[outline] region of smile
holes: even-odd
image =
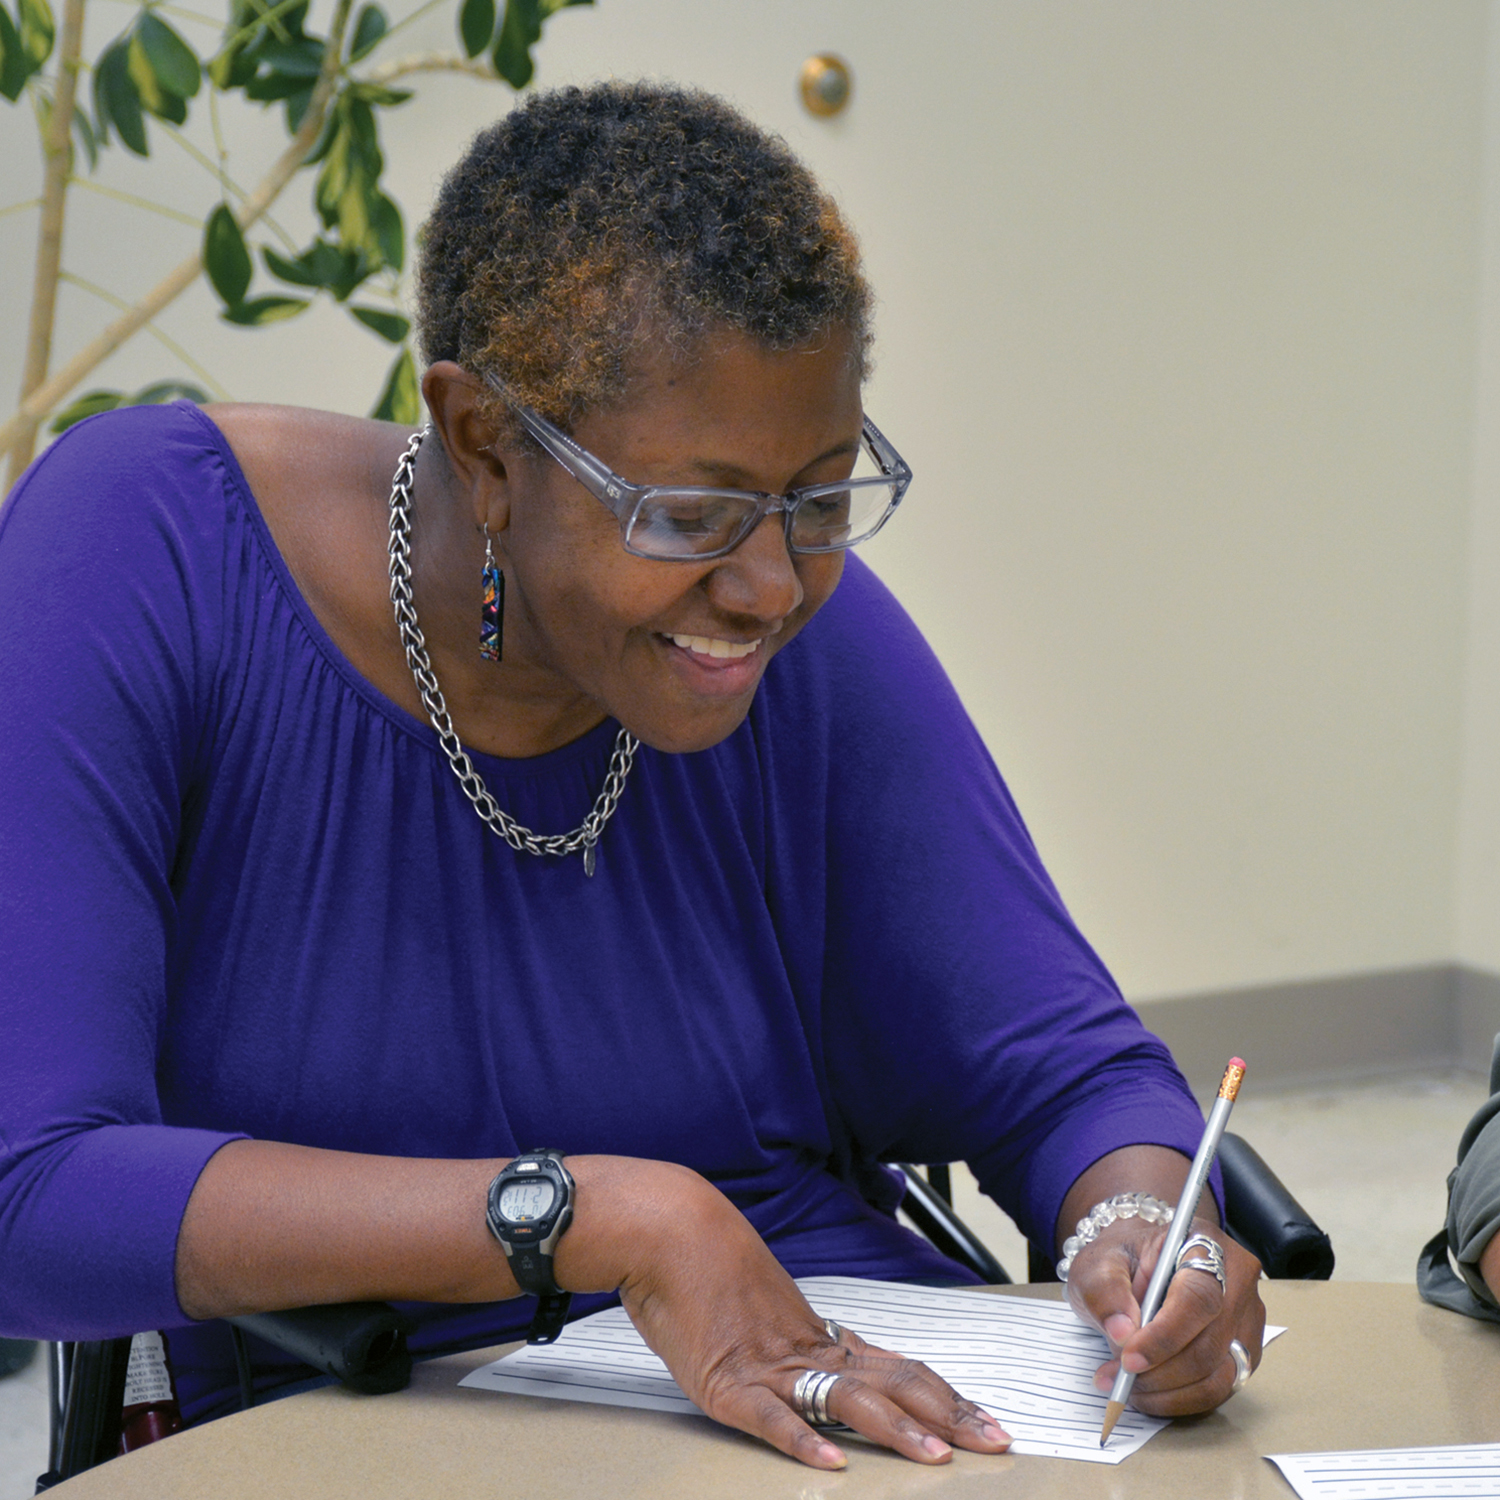
[[[762,642],[758,640],[744,643],[709,637],[667,634],[665,638],[680,648],[698,655],[724,659],[735,659],[749,656],[758,650]]]

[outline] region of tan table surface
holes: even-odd
[[[418,1365],[410,1389],[394,1396],[363,1398],[333,1389],[315,1391],[208,1424],[102,1466],[50,1492],[68,1500],[199,1500],[261,1500],[265,1497],[502,1497],[506,1500],[603,1500],[641,1496],[698,1500],[818,1500],[822,1497],[1033,1497],[1209,1497],[1214,1500],[1293,1495],[1265,1453],[1500,1440],[1500,1329],[1423,1305],[1412,1287],[1384,1284],[1271,1282],[1262,1286],[1271,1321],[1288,1325],[1247,1387],[1215,1414],[1174,1424],[1116,1467],[1054,1459],[956,1454],[952,1465],[928,1469],[857,1442],[845,1442],[851,1462],[841,1475],[815,1472],[708,1420],[458,1389],[457,1380],[502,1350],[477,1351]],[[1000,1294],[1057,1296],[1058,1288],[1012,1288]]]

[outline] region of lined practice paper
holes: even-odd
[[[1127,1409],[1104,1450],[1098,1444],[1107,1398],[1092,1387],[1093,1371],[1109,1356],[1105,1340],[1062,1303],[841,1277],[814,1277],[797,1282],[815,1310],[858,1333],[869,1342],[925,1362],[964,1395],[990,1411],[1015,1441],[1011,1452],[1115,1464],[1132,1453],[1167,1423]],[[700,1415],[621,1310],[615,1307],[568,1325],[557,1344],[524,1348],[469,1375],[461,1384],[496,1391]]]
[[[1500,1500],[1500,1443],[1380,1450],[1269,1455],[1302,1500]]]

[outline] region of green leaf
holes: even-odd
[[[148,9],[141,16],[135,29],[135,38],[157,84],[164,91],[184,99],[195,97],[201,86],[201,69],[197,56],[179,34]]]
[[[314,252],[325,244],[322,240],[315,242],[314,249],[306,252],[295,260],[289,260],[268,247],[263,247],[262,255],[268,269],[275,277],[291,284],[319,290],[327,285],[324,271],[313,263]]]
[[[351,98],[360,100],[374,106],[391,107],[404,103],[413,97],[413,91],[394,89],[368,81],[357,81],[348,86],[347,92]]]
[[[312,85],[302,76],[279,72],[258,74],[244,86],[245,97],[263,103],[271,103],[305,94],[310,97]]]
[[[535,70],[529,49],[541,38],[542,22],[539,0],[506,0],[504,15],[492,52],[492,61],[498,74],[518,91],[529,83]]]
[[[17,28],[8,11],[0,3],[0,94],[12,102],[18,99],[28,77],[26,56]]]
[[[123,392],[111,390],[95,390],[81,396],[57,413],[50,425],[50,431],[54,434],[60,433],[85,418],[116,408],[127,402]]]
[[[380,212],[378,182],[383,165],[373,111],[369,105],[346,94],[337,103],[340,121],[321,167],[315,188],[315,204],[326,228],[337,227],[340,241],[347,247],[357,249],[365,246],[372,236],[372,217]]]
[[[495,0],[464,0],[459,17],[459,33],[466,55],[472,58],[480,54],[489,46],[494,34],[496,18]]]
[[[83,147],[91,172],[98,165],[98,144],[92,124],[83,110],[75,106],[73,114],[73,129]]]
[[[128,72],[137,92],[142,106],[147,112],[165,118],[171,108],[170,101],[174,96],[167,90],[163,89],[152,68],[137,31],[133,30],[128,39],[127,56]]]
[[[106,49],[95,64],[94,81],[95,108],[101,141],[108,141],[108,126],[113,126],[123,143],[134,153],[143,157],[149,155],[141,97],[131,72],[128,40],[122,37]]]
[[[19,32],[21,47],[27,62],[28,75],[37,71],[44,65],[52,50],[55,34],[53,15],[46,0],[18,0]]]
[[[410,350],[404,348],[391,366],[384,389],[371,414],[373,418],[394,422],[406,426],[414,426],[420,421],[420,399],[415,367]]]
[[[378,177],[383,168],[383,161],[379,145],[378,128],[372,107],[355,93],[348,92],[340,102],[345,108],[351,135],[351,148],[359,164],[366,169],[372,178]]]
[[[295,134],[299,127],[306,112],[310,105],[314,91],[313,86],[307,86],[287,96],[284,107],[288,134]]]
[[[362,7],[357,18],[350,47],[349,61],[357,61],[368,55],[378,44],[390,27],[385,13],[378,4],[371,3]]]
[[[542,0],[542,13],[544,17],[549,17],[562,9],[577,6],[592,6],[596,0]]]
[[[120,404],[127,405],[163,404],[179,399],[186,399],[200,405],[205,404],[211,399],[207,393],[196,385],[178,380],[166,380],[143,387]]]
[[[290,40],[274,40],[266,44],[261,51],[259,61],[273,72],[302,78],[315,80],[321,71],[324,45],[315,38],[300,36]]]
[[[349,308],[351,315],[382,338],[391,343],[402,343],[410,331],[410,320],[403,315],[373,308],[354,306]]]
[[[385,194],[376,191],[370,206],[370,242],[381,263],[399,274],[404,268],[405,240],[404,226],[399,206]]]
[[[253,265],[241,231],[227,205],[220,203],[206,220],[203,247],[203,260],[210,282],[228,308],[233,309],[242,303],[253,276]]]
[[[352,172],[349,183],[338,204],[337,223],[340,241],[347,246],[362,247],[371,236],[370,210],[372,202],[371,185],[363,169]]]
[[[295,260],[288,260],[267,247],[262,252],[269,271],[280,279],[294,285],[329,291],[337,300],[344,301],[376,268],[358,250],[344,249],[319,238]]]
[[[284,321],[301,313],[311,304],[307,299],[268,295],[248,300],[224,309],[220,315],[225,321],[242,326],[258,327],[270,323]]]
[[[315,185],[314,204],[325,228],[331,228],[338,220],[338,204],[349,182],[351,141],[346,121],[340,111],[337,125],[323,159]]]
[[[255,76],[259,63],[259,54],[256,43],[243,41],[227,46],[212,58],[204,67],[212,84],[221,90],[244,88]]]

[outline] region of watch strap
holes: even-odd
[[[542,1253],[537,1246],[517,1245],[512,1242],[505,1245],[512,1273],[523,1292],[543,1297],[564,1294],[555,1279],[553,1256]]]
[[[545,1345],[556,1341],[564,1326],[572,1297],[572,1293],[560,1291],[552,1294],[542,1294],[527,1335],[527,1345]]]

